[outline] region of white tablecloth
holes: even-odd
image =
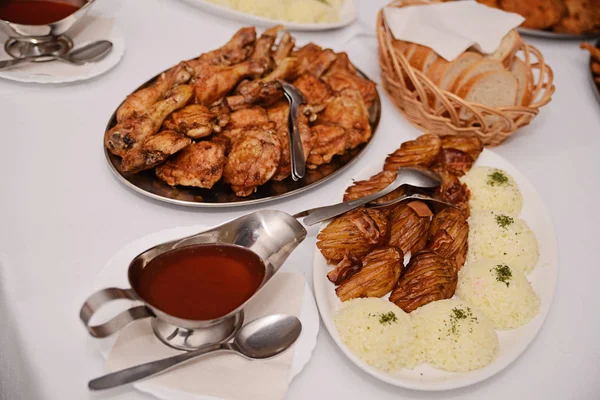
[[[166,205],[137,195],[118,182],[107,167],[102,149],[103,128],[116,105],[140,83],[178,61],[222,45],[241,24],[211,16],[175,0],[101,0],[94,7],[94,13],[115,17],[125,36],[127,49],[123,60],[114,70],[94,80],[61,86],[43,86],[0,81],[0,399],[140,399],[148,397],[130,389],[92,395],[87,389],[87,380],[103,373],[103,361],[77,316],[83,300],[90,294],[92,281],[109,257],[126,243],[153,231],[194,223],[215,224],[264,206],[221,210],[191,209]],[[315,354],[305,370],[292,382],[289,400],[318,399],[564,399],[591,400],[600,398],[600,267],[598,263],[600,172],[600,109],[588,82],[588,55],[578,48],[578,42],[529,40],[541,49],[555,73],[556,95],[531,125],[494,150],[509,159],[538,189],[548,208],[558,236],[560,252],[559,281],[554,303],[543,329],[531,346],[513,365],[492,379],[471,387],[443,393],[422,393],[400,389],[372,379],[348,361],[322,326]],[[292,213],[335,200],[352,176],[372,160],[379,163],[387,152],[420,133],[397,112],[381,90],[383,114],[378,134],[358,163],[331,182],[312,191],[267,206]],[[359,67],[378,80],[375,40],[368,38],[346,42],[351,33],[361,29],[373,31],[376,11],[384,2],[359,0],[359,23],[340,31],[296,35],[299,43],[314,40],[338,50],[346,50]],[[310,280],[315,231],[289,260]]]

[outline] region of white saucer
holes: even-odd
[[[209,228],[203,225],[197,225],[163,230],[147,235],[126,245],[111,258],[93,281],[93,290],[96,291],[111,287],[129,288],[127,270],[132,259],[143,251],[160,243],[200,232]],[[291,382],[295,376],[301,372],[312,356],[313,351],[316,345],[320,324],[320,319],[315,300],[309,285],[305,282],[304,298],[299,317],[302,324],[302,333],[295,344],[289,380]],[[136,389],[164,400],[220,400],[212,396],[203,396],[175,390],[145,381],[141,381],[133,384]],[[104,320],[105,316],[113,315],[129,307],[131,303],[126,301],[107,304],[98,311],[97,316],[100,320]],[[117,334],[105,339],[93,339],[94,343],[104,358],[107,358],[118,336]],[[288,263],[283,265],[280,271],[293,272],[294,268]]]
[[[120,28],[114,23],[108,37],[96,38],[94,40],[104,39],[109,40],[113,43],[113,49],[105,58],[91,65],[77,66],[63,65],[67,68],[70,68],[74,73],[68,75],[64,74],[60,75],[53,74],[51,71],[56,69],[60,61],[56,61],[37,63],[31,63],[26,66],[0,71],[0,78],[20,82],[31,83],[52,84],[67,83],[90,79],[98,76],[110,70],[118,64],[122,58],[125,50],[125,43],[123,34]],[[82,40],[78,40],[78,35],[71,38],[74,42],[74,47],[79,47],[92,41],[89,37]],[[0,60],[10,59],[4,50],[3,46],[0,46]],[[0,39],[3,43],[7,38],[1,35]],[[81,72],[76,72],[78,68]]]

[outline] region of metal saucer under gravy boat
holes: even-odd
[[[272,210],[262,210],[239,217],[197,234],[160,244],[145,251],[134,258],[128,268],[129,289],[109,288],[98,291],[87,299],[80,311],[80,318],[87,328],[91,336],[98,338],[110,336],[135,320],[152,317],[152,328],[157,337],[164,343],[177,349],[192,351],[204,345],[226,341],[232,338],[243,323],[243,309],[256,295],[280,268],[292,252],[305,238],[307,233],[303,225],[290,215],[283,212]],[[260,258],[265,266],[264,277],[259,287],[253,295],[236,309],[218,318],[210,320],[190,320],[174,317],[154,307],[141,297],[136,289],[136,279],[145,266],[156,257],[171,250],[192,246],[208,244],[222,244],[239,246],[250,250]],[[127,309],[103,324],[91,326],[90,321],[95,312],[107,303],[121,299],[125,299],[143,303]]]

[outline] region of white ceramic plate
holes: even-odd
[[[125,42],[123,34],[120,28],[115,24],[112,28],[110,35],[103,39],[110,40],[113,44],[113,48],[109,54],[104,58],[96,63],[91,69],[87,68],[83,68],[81,73],[67,76],[63,76],[53,75],[46,72],[46,66],[51,63],[61,63],[58,61],[54,61],[47,63],[38,63],[32,68],[17,68],[0,71],[0,78],[8,79],[13,81],[29,83],[52,84],[68,83],[91,79],[107,72],[117,65],[122,58],[125,50]],[[81,47],[90,41],[84,41],[80,42],[75,39],[75,47]],[[3,59],[8,58],[4,50],[0,50]],[[5,40],[4,35],[1,40]]]
[[[128,288],[129,284],[127,278],[127,269],[131,260],[143,251],[162,242],[171,240],[206,230],[208,226],[196,225],[165,230],[150,234],[130,243],[117,252],[107,263],[94,280],[93,287],[94,292],[109,287]],[[291,367],[290,381],[301,372],[308,362],[316,345],[320,322],[316,304],[309,286],[305,283],[304,299],[301,310],[300,317],[302,324],[302,331],[300,337],[294,345],[294,354]],[[171,389],[152,384],[151,382],[142,381],[134,384],[136,389],[164,400],[220,400],[211,396],[201,396]],[[102,320],[107,316],[111,316],[131,306],[129,301],[109,303],[98,312],[98,317]],[[119,336],[117,334],[105,339],[93,339],[103,357],[107,359],[109,352]],[[292,272],[295,268],[287,263],[279,270]]]
[[[539,314],[525,326],[509,331],[498,331],[499,345],[498,355],[492,363],[485,368],[465,373],[454,373],[442,371],[424,363],[413,370],[405,369],[390,374],[373,368],[354,355],[341,340],[337,332],[333,319],[341,301],[336,297],[334,285],[325,277],[331,268],[319,251],[315,247],[313,270],[314,288],[318,306],[325,325],[336,343],[348,358],[367,373],[381,380],[397,386],[418,390],[434,391],[452,389],[471,385],[484,380],[496,374],[515,361],[531,343],[541,328],[550,308],[555,291],[558,269],[558,259],[556,237],[548,213],[542,200],[534,188],[521,173],[514,168],[508,161],[485,148],[474,166],[491,166],[505,170],[515,179],[523,195],[524,207],[520,217],[526,221],[536,235],[539,244],[540,256],[537,266],[528,277],[535,291],[541,299],[541,306]],[[377,166],[372,165],[362,171],[355,179],[365,179],[380,171]]]
[[[277,20],[258,16],[234,10],[230,8],[212,3],[205,0],[182,0],[195,7],[222,17],[238,21],[243,23],[266,27],[270,27],[274,25],[280,24],[284,25],[287,29],[294,31],[321,31],[341,28],[350,24],[355,20],[357,16],[353,0],[345,0],[340,10],[339,21],[334,23],[324,23],[320,24],[314,23],[309,24],[305,23],[295,23],[287,21]]]

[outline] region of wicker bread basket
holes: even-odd
[[[383,15],[383,10],[380,10],[377,21],[377,28],[379,63],[382,71],[382,85],[395,105],[406,117],[410,122],[425,132],[441,135],[476,135],[488,146],[494,146],[501,143],[522,127],[530,123],[538,113],[540,107],[548,103],[555,90],[552,69],[545,63],[541,52],[533,46],[527,45],[522,39],[516,56],[521,58],[533,76],[529,105],[492,108],[479,104],[468,102],[453,93],[442,90],[420,71],[412,67],[406,57],[392,46],[393,36],[386,24]],[[387,7],[401,7],[407,5],[428,4],[423,0],[395,0]]]

